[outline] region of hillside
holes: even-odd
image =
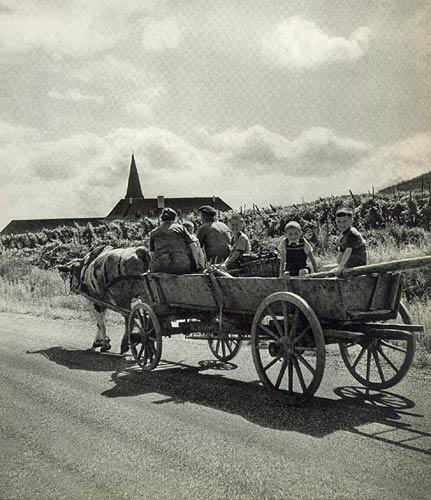
[[[379,191],[379,193],[388,194],[400,191],[410,192],[411,191],[418,191],[423,195],[427,194],[431,195],[431,171],[413,178],[404,181],[397,184],[391,185]]]

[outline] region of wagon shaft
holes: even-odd
[[[431,256],[425,256],[423,257],[419,257],[373,264],[346,269],[343,272],[342,277],[352,277],[369,274],[399,271],[413,269],[431,265]],[[318,278],[332,276],[331,271],[326,271],[324,272],[313,273],[306,276],[306,278]]]

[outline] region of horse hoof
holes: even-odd
[[[107,343],[104,343],[101,347],[100,352],[106,352],[110,350],[111,349],[111,345],[108,341]]]

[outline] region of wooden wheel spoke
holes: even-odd
[[[366,350],[366,347],[362,346],[362,348],[359,354],[352,365],[352,368],[355,368],[358,364],[359,362],[362,358]]]
[[[215,351],[218,353],[219,353],[221,340],[219,339],[217,339]]]
[[[289,359],[288,362],[288,390],[290,396],[293,392],[293,364],[292,359]]]
[[[143,315],[139,309],[138,312],[138,316],[140,320],[142,329],[145,330],[146,326],[146,315]]]
[[[142,325],[139,324],[135,316],[133,319],[134,327],[138,327],[137,328],[140,333],[142,329]],[[133,332],[133,327],[132,330]]]
[[[138,354],[137,357],[137,359],[141,359],[141,357],[145,347],[144,343],[142,343]]]
[[[287,361],[288,360],[284,359],[282,365],[277,379],[274,387],[278,389],[280,385],[286,370],[287,366]]]
[[[296,352],[296,357],[313,375],[313,377],[316,373],[316,371],[301,354],[297,353]]]
[[[291,323],[290,337],[294,338],[297,329],[299,318],[300,310],[297,308],[295,308],[295,311],[293,316],[292,325]]]
[[[307,392],[306,391],[306,386],[302,372],[300,366],[295,356],[293,359],[293,364],[299,380],[303,393]]]
[[[225,346],[226,344],[224,340],[222,340],[221,343],[222,353],[224,358],[226,355],[226,348]]]
[[[379,353],[381,356],[392,369],[396,372],[398,372],[399,371],[395,364],[386,356],[386,355],[383,351],[379,345],[377,348],[377,349]]]
[[[272,309],[268,306],[267,309],[273,321],[279,335],[281,337],[283,336],[283,332],[281,328],[281,326],[277,318]]]
[[[370,376],[371,360],[371,350],[369,347],[367,350],[367,357],[366,374],[366,378],[367,384],[370,380]]]
[[[258,327],[267,334],[276,340],[280,339],[280,335],[278,335],[274,332],[268,327],[267,326],[260,323],[258,323]]]
[[[154,344],[151,342],[150,341],[147,345],[147,349],[146,350],[148,353],[148,358],[151,362],[154,357],[156,352]]]
[[[398,346],[391,344],[382,340],[381,339],[380,344],[386,347],[406,354],[407,350]]]
[[[378,355],[378,352],[375,350],[373,350],[373,355],[374,359],[379,375],[382,382],[385,382],[384,374],[382,368]]]
[[[266,365],[263,368],[264,371],[266,371],[270,368],[281,358],[281,353],[274,358]]]
[[[282,302],[283,323],[284,329],[284,336],[286,336],[286,338],[289,334],[289,324],[288,319],[287,304],[284,302]]]
[[[230,353],[231,354],[232,354],[233,350],[230,344],[231,341],[230,340],[226,340],[225,342],[226,346],[228,349]]]
[[[293,343],[296,344],[303,339],[306,334],[310,331],[310,327],[308,324],[294,339]]]

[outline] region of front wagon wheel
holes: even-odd
[[[395,331],[385,335],[385,339],[373,338],[364,339],[358,342],[344,342],[339,344],[341,356],[350,374],[359,382],[366,387],[373,390],[381,390],[389,388],[401,381],[409,369],[414,358],[416,343],[416,334],[409,332]],[[400,302],[399,315],[404,324],[412,324],[412,318],[404,304]]]
[[[129,316],[128,325],[128,337],[130,349],[137,364],[145,371],[150,371],[157,367],[161,357],[162,351],[162,337],[160,324],[156,315],[151,307],[144,303],[137,303],[133,307]]]
[[[315,393],[319,386],[323,375],[325,364],[325,344],[321,325],[315,313],[304,299],[290,292],[278,292],[267,297],[260,305],[254,317],[251,333],[252,351],[255,367],[262,384],[271,390],[280,391],[286,396],[287,403],[294,405],[303,404]]]

